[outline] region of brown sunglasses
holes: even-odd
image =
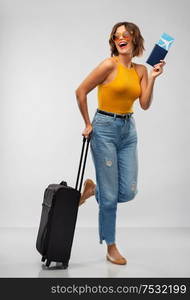
[[[133,35],[133,31],[130,31],[130,33],[127,31],[126,31],[122,33],[113,34],[111,38],[112,38],[113,41],[115,41],[119,39],[121,35],[124,39],[129,40],[131,36],[132,33]]]

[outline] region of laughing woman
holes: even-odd
[[[85,181],[79,205],[83,204],[88,198],[94,195],[99,206],[99,240],[101,244],[104,239],[107,246],[107,253],[106,258],[111,262],[117,264],[127,264],[127,259],[121,255],[116,244],[116,220],[117,204],[127,202],[135,198],[138,191],[137,187],[138,169],[137,134],[133,108],[134,101],[138,99],[142,109],[146,110],[150,107],[152,100],[153,87],[156,77],[163,73],[164,60],[154,66],[148,75],[146,66],[132,62],[132,57],[137,57],[142,55],[144,50],[144,40],[137,25],[129,22],[121,22],[114,25],[110,34],[109,43],[111,51],[111,56],[103,60],[85,79],[76,90],[76,97],[79,108],[85,123],[85,128],[81,134],[87,138],[90,138],[90,147],[96,174],[96,185],[90,178]],[[87,101],[87,94],[96,87],[98,87],[98,105],[91,124],[88,112]]]

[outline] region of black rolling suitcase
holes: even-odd
[[[77,178],[75,188],[68,186],[66,181],[63,181],[59,184],[49,184],[44,193],[44,197],[42,205],[42,210],[40,222],[36,243],[36,247],[42,256],[42,261],[45,262],[46,260],[46,266],[49,267],[52,261],[57,262],[61,262],[64,268],[68,267],[70,257],[76,223],[78,211],[79,202],[81,194],[81,190],[83,179],[86,162],[90,139],[90,135],[87,139],[83,135],[83,141],[82,148],[79,165]],[[79,188],[77,190],[81,168],[82,166],[82,170]],[[83,164],[83,168],[82,165],[83,155],[84,154],[85,142],[86,144],[86,149]]]

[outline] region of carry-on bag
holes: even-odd
[[[46,262],[45,266],[49,267],[52,261],[57,262],[62,262],[63,268],[67,268],[69,263],[75,230],[78,211],[80,196],[81,198],[81,190],[83,179],[86,162],[90,139],[90,134],[88,138],[83,136],[83,142],[75,188],[68,186],[66,181],[62,181],[58,184],[50,184],[45,190],[43,199],[41,216],[40,223],[36,243],[36,247],[39,252],[42,256],[41,262]],[[84,155],[85,143],[86,144],[85,157]],[[80,184],[78,190],[79,176],[80,178]],[[82,165],[83,156],[84,156],[84,160]],[[81,170],[82,168],[82,173],[80,177]]]

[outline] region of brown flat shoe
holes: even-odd
[[[120,265],[124,265],[127,264],[127,260],[123,257],[118,259],[116,259],[112,257],[107,253],[106,257],[108,261],[110,261],[112,263]]]
[[[86,179],[84,183],[84,186],[83,191],[80,198],[79,205],[79,206],[85,202],[86,200],[87,199],[92,196],[95,195],[95,190],[96,184],[90,179]]]

